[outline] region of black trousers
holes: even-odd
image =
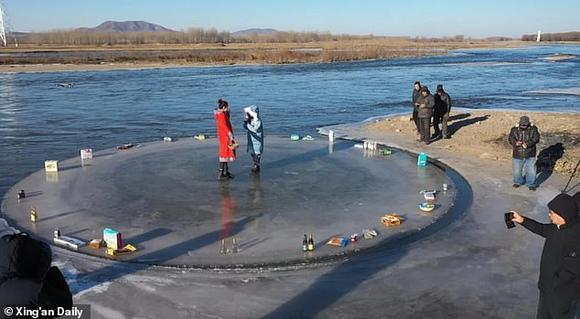
[[[418,119],[419,123],[419,130],[421,137],[421,141],[429,143],[431,138],[430,133],[431,118],[420,118]]]
[[[577,301],[570,298],[563,298],[560,296],[555,296],[552,294],[547,294],[543,292],[540,292],[539,302],[538,306],[537,315],[537,319],[574,319],[577,312]]]
[[[448,127],[449,113],[444,113],[446,114],[435,114],[433,118],[434,135],[438,136],[442,135],[443,138],[448,137]],[[439,126],[439,125],[441,124],[441,130]]]
[[[413,121],[414,122],[417,129],[417,132],[420,132],[420,129],[418,115],[418,111],[415,109],[414,109],[412,117]]]

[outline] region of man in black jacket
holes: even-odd
[[[421,89],[422,87],[419,81],[414,82],[414,86],[412,94],[412,99],[413,113],[412,117],[413,121],[414,122],[418,133],[420,133],[420,130],[418,116],[418,110],[419,104],[418,106],[418,101],[421,97]]]
[[[437,87],[436,94],[434,95],[435,103],[433,119],[434,135],[435,138],[441,137],[441,138],[445,139],[449,138],[447,130],[448,126],[449,115],[451,108],[451,97],[447,94],[443,88],[443,85],[439,84]],[[441,124],[441,129],[439,128],[439,124]]]
[[[423,86],[421,89],[421,97],[417,100],[418,108],[418,118],[420,134],[421,138],[419,139],[426,144],[430,144],[431,135],[430,134],[431,117],[433,116],[433,110],[435,102],[433,97],[430,92],[427,86]]]
[[[525,183],[529,190],[535,191],[537,186],[535,185],[536,175],[536,145],[540,140],[540,134],[536,126],[531,124],[528,116],[522,116],[519,121],[519,125],[511,129],[508,139],[509,144],[513,147],[512,163],[513,173],[513,187],[517,188]],[[524,172],[524,176],[522,176],[522,169]]]
[[[549,215],[552,224],[543,224],[512,211],[513,215],[513,221],[520,224],[534,233],[546,238],[541,259],[538,286],[540,293],[537,315],[537,319],[571,319],[575,317],[577,303],[580,298],[580,223],[576,203],[569,194],[560,194],[548,203]]]

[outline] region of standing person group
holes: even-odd
[[[219,148],[218,156],[219,158],[219,172],[218,179],[222,180],[227,179],[231,179],[235,176],[229,172],[229,163],[235,161],[236,157],[236,150],[239,145],[235,139],[230,119],[230,107],[228,102],[219,98],[217,109],[214,110],[214,117],[216,121],[217,133]],[[252,173],[259,173],[260,169],[261,156],[263,151],[263,128],[261,119],[259,115],[259,110],[257,106],[253,105],[244,109],[245,116],[244,127],[247,131],[248,144],[247,151],[251,154],[253,162]]]
[[[443,90],[443,85],[439,84],[435,96],[432,96],[427,86],[422,86],[420,82],[416,81],[412,92],[413,114],[413,120],[416,126],[419,136],[418,141],[422,142],[429,145],[432,137],[437,138],[449,138],[447,130],[447,122],[449,119],[449,115],[451,108],[451,97]],[[430,124],[433,123],[435,134],[431,137]],[[438,128],[440,123],[443,129]]]

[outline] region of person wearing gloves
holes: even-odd
[[[256,105],[252,105],[244,108],[245,118],[244,123],[244,127],[247,131],[247,150],[251,155],[253,162],[252,173],[259,173],[260,169],[261,156],[262,154],[264,145],[263,126],[259,113],[259,109]]]
[[[577,303],[580,298],[580,225],[577,204],[574,198],[567,194],[559,194],[548,203],[550,224],[542,224],[528,217],[522,216],[518,212],[512,211],[513,216],[512,220],[534,233],[546,239],[542,253],[538,286],[540,293],[537,314],[538,319],[571,319],[575,317]]]

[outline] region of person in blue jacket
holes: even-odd
[[[252,173],[259,173],[260,169],[261,156],[263,152],[264,143],[263,126],[259,113],[259,109],[256,105],[252,105],[245,108],[244,109],[245,114],[244,127],[247,131],[247,151],[251,154],[253,161]]]

